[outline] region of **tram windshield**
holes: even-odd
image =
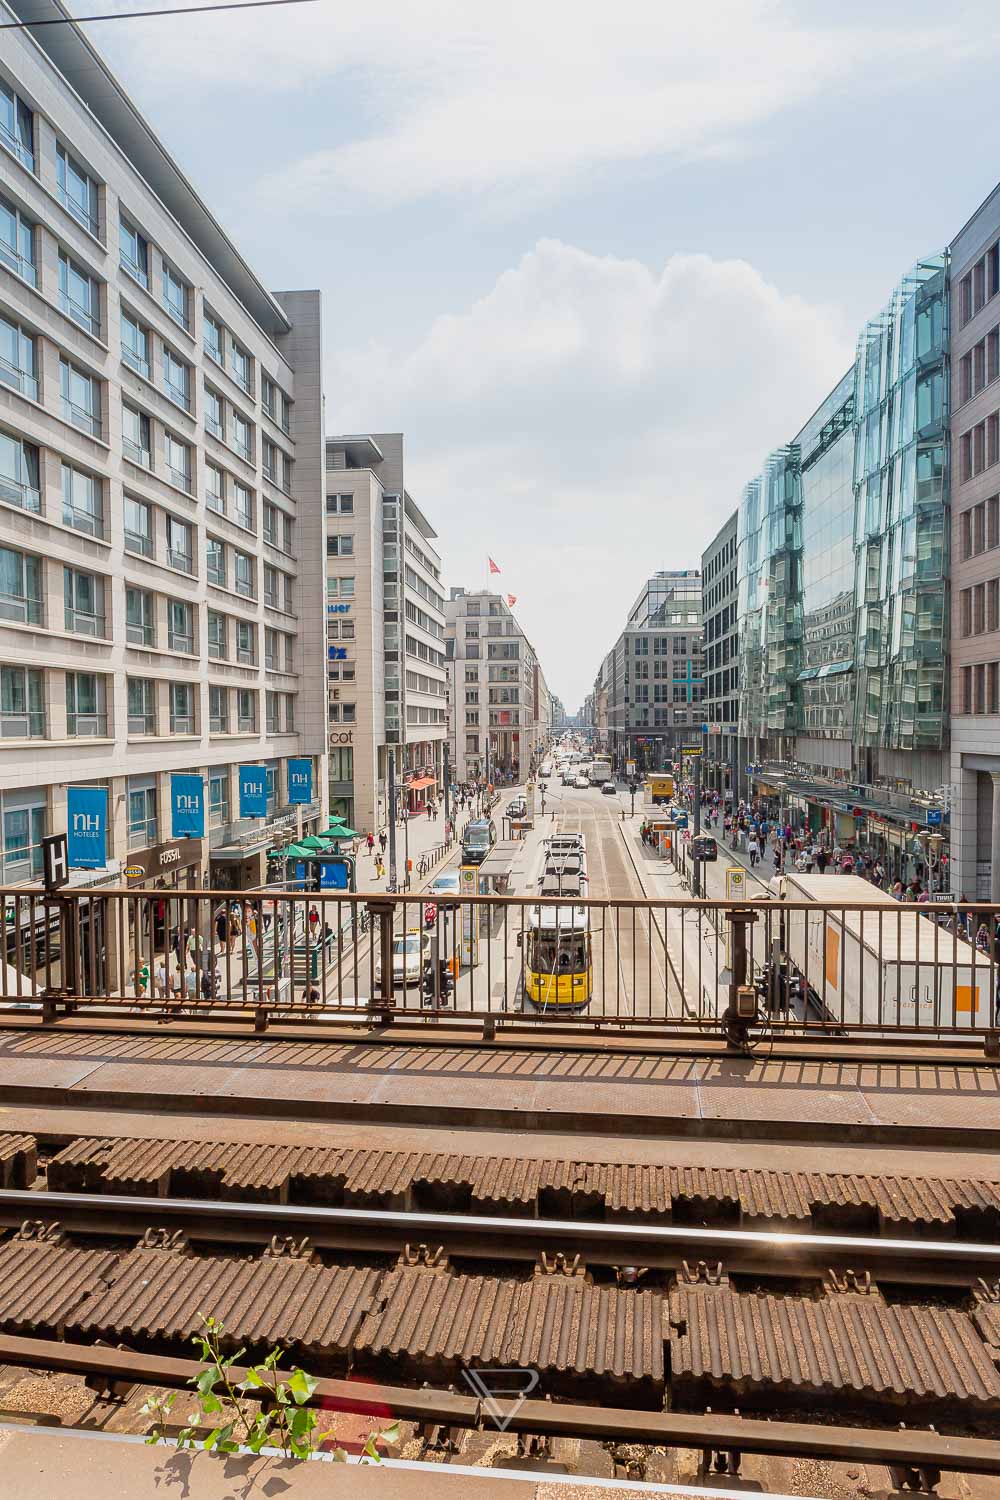
[[[588,967],[589,935],[568,931],[558,935],[554,932],[534,933],[531,951],[531,968],[538,973],[585,973]]]

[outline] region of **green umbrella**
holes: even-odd
[[[345,826],[337,829],[328,831],[331,837],[342,839],[347,839],[359,837],[358,831]]]
[[[326,847],[326,842],[323,836],[308,836],[299,841],[298,847],[305,850],[312,851],[322,849]]]
[[[301,845],[293,844],[280,851],[285,858],[303,859],[308,857],[313,851]]]

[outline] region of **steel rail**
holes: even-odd
[[[835,1263],[900,1279],[968,1282],[1000,1268],[1000,1244],[666,1225],[452,1214],[376,1209],[2,1189],[0,1193],[0,1224],[15,1226],[27,1218],[57,1222],[72,1232],[140,1232],[151,1226],[189,1229],[196,1237],[267,1243],[276,1232],[299,1231],[316,1244],[385,1252],[392,1245],[426,1240],[443,1243],[449,1252],[494,1260],[535,1258],[540,1251],[568,1243],[591,1263],[612,1266],[635,1263],[649,1267],[675,1268],[684,1260],[716,1257],[726,1265],[777,1276],[803,1270],[825,1272]]]
[[[925,1429],[890,1430],[749,1419],[723,1413],[694,1414],[595,1407],[529,1399],[503,1412],[507,1431],[600,1438],[649,1445],[744,1452],[779,1457],[819,1458],[845,1462],[864,1462],[1000,1476],[1000,1445],[992,1440],[945,1435]],[[10,1366],[100,1377],[110,1382],[185,1389],[203,1369],[195,1360],[27,1337],[0,1335],[0,1363]],[[318,1378],[312,1403],[323,1409],[387,1419],[400,1419],[474,1429],[492,1425],[481,1399],[451,1391],[388,1385],[375,1382]],[[237,1385],[245,1379],[246,1369],[233,1365],[229,1376]],[[292,1371],[280,1370],[276,1378],[287,1381]]]

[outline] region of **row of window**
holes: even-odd
[[[961,712],[966,715],[994,715],[1000,712],[1000,663],[995,661],[961,668]]]
[[[192,332],[194,289],[161,252],[158,285],[154,290],[152,243],[125,211],[119,217],[119,262],[123,270],[151,296],[156,296],[163,310],[187,333]],[[56,194],[69,212],[96,238],[101,239],[100,196],[103,186],[66,146],[56,142]],[[36,123],[32,109],[9,84],[0,78],[0,140],[30,172],[37,173]],[[250,396],[254,394],[254,359],[217,316],[204,310],[203,345],[207,354]],[[16,223],[4,225],[6,247],[17,263],[12,267],[33,285],[37,285],[37,226],[11,206],[4,204],[8,217],[14,216]],[[59,284],[65,309],[94,334],[100,334],[100,296],[96,280],[81,267],[74,268],[80,283]],[[261,374],[262,409],[286,432],[290,430],[290,399],[270,376]]]
[[[206,538],[206,576],[208,583],[231,590],[243,597],[254,599],[257,595],[257,560],[210,533]],[[263,563],[264,605],[290,613],[293,609],[293,577],[268,563]]]
[[[985,551],[993,549],[1000,545],[1000,496],[993,496],[961,512],[959,519],[961,556],[965,561]]]
[[[1000,412],[994,412],[961,435],[959,442],[960,479],[964,484],[1000,460]]]
[[[993,579],[982,583],[962,589],[960,593],[960,630],[963,638],[1000,630],[1000,579]]]
[[[430,558],[412,539],[408,533],[405,537],[405,547],[437,581],[440,581],[440,569]]]
[[[688,685],[679,683],[669,684],[658,683],[653,685],[652,701],[648,684],[639,684],[634,687],[630,701],[637,704],[650,702],[665,703],[669,702],[680,703],[699,701],[703,695],[702,687],[697,684]]]
[[[960,324],[964,326],[1000,289],[1000,242],[995,242],[959,282],[959,312]]]
[[[684,656],[688,655],[688,636],[654,636],[652,655],[659,656],[672,654]],[[650,638],[646,636],[636,636],[633,642],[635,656],[650,656]],[[692,645],[692,652],[697,653],[700,647],[696,640]]]

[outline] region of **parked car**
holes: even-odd
[[[427,933],[415,928],[409,928],[405,934],[394,938],[392,946],[392,971],[394,984],[402,986],[421,982],[431,961],[431,942]],[[381,982],[381,952],[376,956],[375,979],[377,984]]]
[[[616,791],[616,787],[614,781],[605,781],[602,786],[601,789],[603,795],[615,795]]]
[[[574,777],[573,784],[576,789],[588,789],[590,786],[589,778],[584,774],[579,774]]]

